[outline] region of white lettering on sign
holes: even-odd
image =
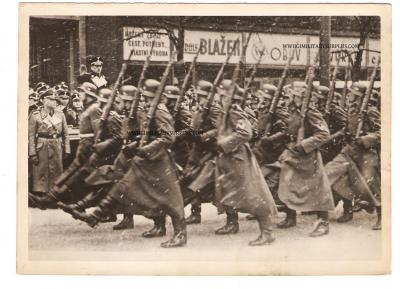
[[[232,51],[230,62],[234,63],[238,61],[241,54],[242,44],[242,34],[240,33],[221,32],[201,31],[195,31],[185,30],[184,59],[185,62],[191,62],[194,56],[200,47],[200,51],[197,62],[202,63],[202,62],[209,63],[223,63],[226,59],[228,54]],[[235,42],[239,40],[239,43],[235,46]]]
[[[292,61],[292,66],[301,65],[305,65],[307,62],[307,49],[299,48],[285,47],[285,44],[289,44],[307,43],[307,36],[301,35],[268,34],[260,33],[253,33],[250,39],[248,48],[246,52],[246,64],[253,64],[257,63],[262,51],[263,53],[260,65],[285,65],[291,54],[294,53],[294,58]],[[246,38],[248,35],[246,32]]]
[[[154,47],[152,52],[151,61],[169,61],[170,57],[170,41],[168,36],[165,30],[161,29],[150,28],[128,27],[123,27],[123,54],[124,60],[127,60],[129,56],[132,49],[135,49],[130,60],[137,61],[144,61],[150,52],[153,41],[154,41]]]

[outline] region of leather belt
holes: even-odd
[[[54,139],[61,138],[61,135],[59,134],[55,134],[51,135],[47,134],[39,134],[37,135],[39,138]]]
[[[94,133],[86,133],[84,134],[79,134],[79,137],[82,138],[90,138],[94,137]]]

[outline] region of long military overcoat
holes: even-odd
[[[63,173],[63,153],[70,153],[70,146],[68,134],[68,129],[64,113],[57,110],[51,115],[44,109],[40,109],[32,113],[29,119],[29,157],[36,155],[39,160],[38,165],[32,164],[31,168],[32,172],[32,191],[47,193],[51,188],[56,180]]]
[[[333,197],[329,181],[322,162],[321,152],[317,149],[329,139],[329,129],[320,112],[313,108],[309,108],[305,118],[305,138],[299,143],[305,152],[301,153],[288,149],[283,152],[279,159],[281,166],[280,178],[278,192],[279,198],[288,208],[298,211],[328,211],[334,209]],[[289,109],[290,117],[288,128],[289,135],[294,143],[296,142],[298,130],[301,123],[301,117],[300,110],[293,106]]]
[[[229,111],[225,123],[221,121],[221,126],[218,132],[218,144],[221,150],[216,159],[216,202],[222,210],[222,205],[231,207],[239,211],[258,215],[261,209],[267,214],[275,214],[277,211],[272,195],[263,177],[262,173],[254,155],[251,150],[248,142],[252,137],[252,128],[251,124],[242,108],[236,104]]]

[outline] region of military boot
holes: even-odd
[[[116,200],[109,196],[106,196],[105,198],[100,201],[98,206],[93,212],[88,214],[84,212],[81,212],[77,210],[72,210],[71,215],[75,218],[82,221],[86,222],[90,227],[95,227],[98,223],[103,221],[111,215],[114,208],[117,202]]]
[[[220,235],[233,234],[237,234],[239,230],[238,215],[235,211],[227,211],[227,221],[225,225],[215,231],[215,234]]]
[[[337,219],[337,222],[342,223],[348,222],[352,220],[353,219],[353,215],[352,202],[349,200],[343,199],[343,207],[344,211],[342,216]]]
[[[147,238],[161,237],[166,235],[165,218],[165,216],[160,216],[162,217],[157,217],[152,220],[154,220],[154,224],[153,228],[149,230],[142,233],[142,237]]]
[[[257,217],[253,215],[249,214],[251,215],[247,215],[246,218],[246,220],[252,221],[253,220],[257,220]]]
[[[257,246],[268,245],[274,242],[275,240],[272,229],[272,224],[269,216],[265,217],[258,217],[257,219],[259,223],[260,233],[260,234],[257,239],[249,242],[249,246]]]
[[[71,212],[75,211],[75,210],[80,212],[84,212],[85,210],[85,208],[80,205],[78,201],[78,203],[70,204],[65,204],[64,202],[59,201],[57,204],[58,208],[62,209],[65,212],[71,214]]]
[[[381,206],[377,207],[376,208],[377,216],[377,220],[375,225],[371,228],[374,230],[381,230]]]
[[[292,210],[287,208],[285,211],[286,211],[286,219],[281,222],[277,224],[277,227],[281,229],[284,229],[296,226],[297,217],[296,216],[296,211]]]
[[[133,229],[134,227],[133,214],[124,214],[122,221],[118,224],[114,226],[113,225],[113,230],[118,230]]]
[[[200,224],[201,222],[201,205],[193,204],[192,203],[191,210],[191,214],[189,217],[185,219],[185,221],[187,225],[192,224]]]
[[[174,229],[174,234],[172,238],[168,241],[161,243],[161,247],[166,248],[172,248],[185,246],[187,243],[187,238],[186,223],[184,219],[179,220],[179,219],[173,217],[172,220],[173,225]]]
[[[329,222],[330,221],[319,218],[315,224],[313,231],[308,235],[311,237],[317,237],[325,235],[329,233]]]

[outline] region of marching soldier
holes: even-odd
[[[155,119],[150,122],[150,130],[144,133],[149,133],[149,142],[143,146],[138,146],[136,142],[129,144],[124,151],[133,157],[130,168],[123,178],[113,186],[105,198],[101,200],[98,206],[92,214],[82,214],[81,219],[87,222],[90,226],[94,226],[100,221],[103,216],[111,214],[121,202],[142,208],[143,212],[153,216],[164,212],[171,217],[174,230],[174,235],[170,240],[161,244],[163,248],[178,247],[186,245],[187,241],[186,225],[184,219],[184,212],[182,196],[179,185],[178,176],[172,159],[168,152],[175,139],[173,132],[174,131],[172,118],[165,104],[160,103],[156,108]],[[152,79],[147,79],[144,86],[143,94],[147,101],[146,110],[150,109],[150,105],[153,101],[160,83]],[[144,129],[146,124],[145,121],[141,124]]]
[[[270,109],[271,103],[277,87],[271,84],[265,84],[259,92],[260,101],[258,129],[259,133],[259,139],[253,150],[258,161],[269,188],[273,195],[276,204],[281,204],[277,195],[279,180],[280,168],[275,164],[286,147],[288,140],[288,128],[289,114],[285,106],[283,101],[279,101],[275,112],[271,116]],[[268,132],[266,130],[268,125],[270,128]],[[247,219],[252,219],[251,217]]]
[[[77,80],[78,84],[82,84],[86,82],[88,82],[94,84],[97,88],[98,89],[104,88],[108,86],[108,81],[106,77],[102,74],[103,62],[103,58],[99,56],[93,56],[91,55],[87,57],[87,64],[90,68],[90,73],[85,73],[79,76],[78,76]]]
[[[169,111],[173,112],[175,133],[176,135],[176,140],[173,145],[171,149],[174,155],[174,159],[179,166],[181,168],[185,167],[188,158],[189,150],[188,136],[192,131],[191,123],[192,119],[192,115],[190,111],[181,103],[178,111],[174,113],[174,109],[179,96],[179,87],[169,85],[165,87],[163,95],[165,96],[166,105]]]
[[[191,202],[191,214],[186,220],[186,224],[197,224],[201,223],[201,203],[210,201],[214,195],[215,187],[215,164],[214,159],[216,152],[216,130],[219,117],[222,112],[221,106],[215,101],[209,111],[204,108],[209,94],[213,87],[212,83],[204,80],[200,80],[197,85],[196,89],[196,93],[199,103],[198,110],[194,113],[192,121],[192,126],[194,130],[193,139],[193,144],[189,155],[189,159],[184,171],[184,180],[182,183],[185,204]],[[205,114],[204,120],[200,125],[200,120],[202,120]]]
[[[57,178],[62,174],[63,168],[63,158],[70,153],[70,146],[66,121],[64,115],[56,109],[56,98],[54,90],[50,89],[42,93],[41,96],[43,103],[43,107],[39,110],[35,110],[29,118],[29,159],[31,164],[32,176],[32,192],[44,194],[47,194],[53,186]]]
[[[107,193],[115,182],[119,181],[128,170],[129,168],[129,160],[126,156],[125,152],[121,150],[115,159],[112,165],[105,165],[101,166],[91,173],[85,180],[85,185],[91,188],[101,188],[92,192],[79,201],[73,204],[65,204],[61,202],[58,203],[59,207],[74,217],[78,218],[85,209],[97,205],[100,200],[105,197]],[[134,97],[136,91],[136,87],[129,85],[123,85],[120,90],[121,92],[116,100],[115,112],[113,112],[113,118],[116,113],[121,114],[122,122],[122,131],[121,131],[125,145],[131,142],[137,141],[138,134],[135,133],[139,131],[138,124],[140,121],[142,115],[140,112],[142,108],[138,108],[138,116],[139,121],[133,127],[130,119],[128,117]],[[132,210],[130,206],[121,206],[115,210],[115,213],[125,213],[122,221],[113,227],[113,230],[118,230],[133,229],[134,226]],[[109,219],[112,220],[114,215],[110,213]]]
[[[360,115],[360,105],[366,91],[366,86],[356,82],[352,86],[348,95],[349,104],[348,113],[347,144],[337,156],[325,166],[334,193],[338,201],[342,199],[343,203],[344,213],[337,221],[343,223],[352,220],[353,214],[352,203],[355,197],[359,197],[364,200],[371,202],[375,198],[380,200],[380,173],[379,154],[378,154],[380,143],[380,113],[373,105],[369,105],[362,130],[364,134],[358,138],[355,138]],[[381,230],[381,209],[380,205],[376,205],[377,217],[377,221],[373,228],[375,230]]]
[[[231,108],[227,108],[230,90],[225,90],[225,93],[221,93],[222,101],[226,118],[222,115],[217,137],[218,154],[216,160],[216,199],[220,213],[223,208],[227,215],[227,224],[216,231],[216,234],[232,234],[237,233],[239,228],[238,221],[238,211],[249,213],[255,216],[259,224],[260,234],[256,240],[248,242],[250,246],[256,246],[268,244],[274,242],[275,238],[272,233],[272,225],[271,216],[277,212],[273,198],[248,143],[252,137],[252,131],[250,122],[240,105],[244,96],[244,89],[237,87],[236,91],[232,97],[232,104]]]
[[[334,206],[331,189],[323,165],[319,147],[327,141],[329,137],[329,129],[320,112],[314,108],[310,107],[306,112],[305,119],[305,129],[304,138],[301,142],[297,143],[297,137],[300,126],[301,114],[301,108],[306,91],[304,90],[305,84],[298,84],[293,91],[293,99],[289,106],[289,115],[288,130],[290,141],[285,150],[279,158],[281,170],[278,192],[279,199],[286,205],[286,219],[277,225],[283,229],[292,227],[296,225],[296,211],[307,212],[316,211],[318,219],[314,229],[310,234],[311,238],[328,234],[329,230],[329,226],[328,211],[333,210]]]
[[[331,136],[340,133],[338,132],[343,132],[342,134],[337,136],[328,143],[320,148],[321,153],[324,165],[325,164],[332,160],[340,151],[343,145],[344,137],[343,139],[345,129],[347,124],[347,118],[346,113],[342,107],[337,103],[332,100],[328,111],[326,111],[326,104],[328,97],[329,92],[329,88],[325,86],[320,85],[315,87],[312,96],[311,101],[315,106],[324,116],[324,118],[329,128]]]

